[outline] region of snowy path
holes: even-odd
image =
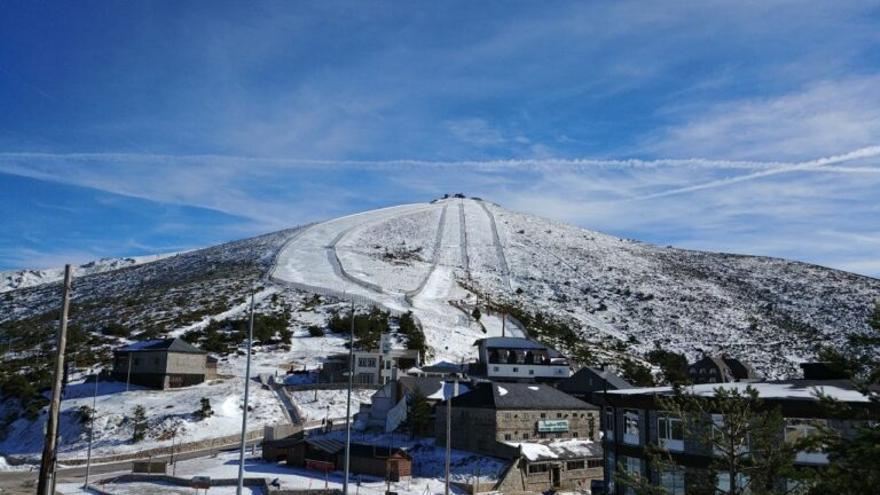
[[[480,202],[480,205],[488,217],[490,222],[492,236],[498,262],[498,267],[501,272],[503,280],[508,290],[511,288],[509,269],[503,247],[500,239],[494,214],[489,209],[484,202]]]
[[[271,276],[278,281],[329,290],[370,301],[396,311],[412,311],[422,324],[428,345],[435,351],[428,361],[447,361],[458,362],[474,358],[473,342],[477,339],[500,334],[500,320],[490,314],[483,317],[487,333],[466,314],[452,305],[449,301],[463,301],[474,296],[457,284],[457,277],[466,272],[470,264],[469,253],[477,252],[481,270],[506,275],[506,266],[491,214],[472,200],[456,201],[460,214],[447,214],[451,199],[430,204],[416,204],[370,211],[314,225],[297,234],[279,253]],[[362,237],[368,230],[373,231],[378,227],[387,226],[389,237],[409,217],[426,214],[427,211],[439,215],[438,230],[421,229],[426,252],[431,252],[430,263],[421,262],[402,265],[393,261],[383,262],[356,251],[358,242],[371,241]],[[415,290],[402,292],[400,278],[420,281]],[[379,229],[375,240],[379,244],[383,232]],[[508,335],[520,333],[508,326]]]
[[[381,293],[367,288],[346,278],[334,260],[338,260],[335,246],[348,232],[357,227],[429,209],[435,206],[422,204],[411,204],[365,212],[344,217],[311,226],[295,237],[293,241],[284,246],[279,254],[272,272],[272,278],[285,282],[327,289],[337,292],[361,297],[399,311],[405,309],[406,304],[401,295]]]
[[[458,205],[460,228],[460,242],[462,265],[465,275],[467,279],[471,279],[469,258],[467,248],[467,226],[463,202],[460,200]]]

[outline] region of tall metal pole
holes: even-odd
[[[236,495],[242,495],[243,487],[245,447],[249,390],[251,355],[252,342],[253,336],[254,314],[255,295],[252,290],[250,309],[249,325],[247,341],[247,352],[245,376],[244,397],[242,419],[242,425],[237,488]]]
[[[454,397],[458,395],[458,382],[457,378],[454,382],[452,394],[447,402],[446,413],[446,439],[445,462],[445,495],[449,495],[450,491],[450,478],[451,456],[451,421],[452,417],[451,413],[452,409],[452,401]]]
[[[87,452],[87,463],[83,488],[87,490],[89,481],[91,453],[94,434],[94,425],[96,413],[96,400],[98,389],[99,373],[95,373],[95,382],[92,407],[90,422],[89,440]]]
[[[130,391],[129,390],[131,373],[132,361],[132,352],[130,349],[127,354],[127,371],[126,388],[126,392]]]
[[[64,356],[66,344],[67,325],[72,277],[71,265],[67,264],[65,270],[62,298],[61,321],[57,336],[56,357],[52,394],[47,421],[46,436],[42,456],[37,489],[38,495],[47,495],[47,491],[51,486],[49,479],[50,475],[54,475],[58,432],[58,423],[61,395],[61,384],[64,368]]]
[[[354,343],[355,314],[354,301],[352,298],[351,307],[351,317],[349,349],[349,375],[347,396],[346,415],[345,421],[346,433],[344,468],[343,495],[348,495],[348,490],[350,470],[350,457],[351,427],[350,420],[351,398],[353,385],[354,363],[353,349]]]

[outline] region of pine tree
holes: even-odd
[[[206,397],[202,397],[200,401],[200,408],[195,414],[201,421],[213,415],[213,411],[210,403],[210,399]]]
[[[481,313],[478,307],[475,307],[471,314],[471,315],[476,321],[480,321],[481,317]]]
[[[817,473],[811,494],[830,493],[837,495],[875,493],[880,483],[880,424],[877,420],[876,413],[866,409],[855,409],[820,394],[820,398],[831,414],[862,421],[847,438],[831,427],[821,427],[819,434],[812,437],[813,447],[826,453],[829,458],[829,466]],[[819,355],[834,368],[847,372],[852,378],[853,384],[871,403],[874,408],[880,406],[880,394],[876,391],[880,381],[880,304],[880,300],[876,300],[867,322],[869,330],[848,336],[847,346],[841,350],[827,348]]]
[[[780,433],[784,426],[784,419],[778,408],[770,409],[760,399],[756,390],[749,386],[744,392],[734,389],[716,388],[713,396],[705,397],[688,393],[676,386],[674,396],[658,399],[661,410],[673,417],[681,418],[685,437],[691,439],[713,454],[706,470],[688,472],[688,493],[739,495],[750,494],[754,495],[784,493],[777,490],[779,479],[796,479],[800,476],[793,466],[794,460],[801,445],[781,442]],[[619,483],[632,488],[638,495],[660,495],[668,492],[637,473],[628,473],[622,463],[616,471],[616,478]],[[648,447],[648,460],[654,472],[670,471],[677,468],[669,452],[656,445]],[[722,473],[729,479],[729,490],[716,492],[715,486]]]
[[[430,424],[431,408],[425,396],[420,390],[416,389],[410,398],[409,403],[409,408],[407,414],[411,432],[411,436],[422,436],[426,434]]]
[[[137,443],[143,441],[146,436],[148,425],[146,417],[146,412],[144,407],[138,404],[133,411],[133,431],[132,442]]]

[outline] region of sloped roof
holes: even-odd
[[[350,443],[350,455],[365,457],[385,458],[395,454],[400,454],[405,457],[410,458],[409,454],[402,448],[379,445],[356,443]],[[345,449],[345,443],[336,439],[319,437],[303,439],[293,443],[295,444],[303,442],[316,449],[332,454],[342,454]]]
[[[588,440],[570,439],[568,440],[557,440],[546,442],[525,442],[521,443],[509,442],[504,443],[519,448],[524,458],[532,462],[536,461],[593,458],[603,458],[603,450],[600,444]]]
[[[713,383],[690,385],[683,388],[683,392],[704,397],[714,396],[716,389],[736,390],[743,392],[749,387],[756,389],[762,399],[810,401],[819,402],[816,392],[820,392],[842,402],[857,403],[871,403],[870,399],[861,393],[850,380],[808,380],[796,379],[767,382],[735,382]],[[674,395],[674,387],[664,386],[609,391],[607,395],[647,395],[652,396],[656,395],[669,396]],[[880,393],[880,386],[875,390]]]
[[[559,389],[577,392],[581,386],[585,388],[590,374],[606,382],[609,389],[623,389],[634,388],[631,384],[614,372],[593,367],[584,367],[568,378],[559,383]]]
[[[452,399],[453,407],[489,408],[499,410],[510,410],[531,409],[535,410],[550,409],[576,409],[580,410],[597,409],[597,407],[568,395],[551,386],[543,384],[521,383],[481,382],[472,390]]]
[[[429,400],[443,400],[453,395],[454,387],[454,383],[438,377],[425,377],[403,376],[397,379],[401,386],[406,390],[413,392],[417,390]],[[466,393],[470,388],[469,382],[459,382],[459,394]]]
[[[488,348],[497,348],[524,349],[550,349],[548,346],[525,338],[511,337],[490,337],[488,338],[480,339],[475,342],[474,345],[479,345],[483,344]]]
[[[167,339],[161,339],[142,341],[133,343],[118,350],[118,352],[128,352],[157,351],[163,350],[171,352],[198,354],[206,354],[208,353],[179,338],[171,338]]]
[[[443,361],[422,367],[421,371],[428,373],[459,373],[463,372],[463,366],[460,364],[451,363],[446,361]]]

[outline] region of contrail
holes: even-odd
[[[821,158],[813,160],[789,165],[785,165],[744,175],[723,179],[716,180],[694,185],[672,189],[628,199],[630,201],[635,201],[652,199],[724,186],[770,176],[786,173],[819,169],[828,165],[846,162],[858,159],[880,156],[880,146],[872,146],[859,149],[845,154]]]
[[[296,158],[273,158],[227,155],[185,155],[134,153],[60,153],[38,152],[0,152],[0,162],[52,161],[111,163],[190,163],[208,165],[222,163],[226,165],[240,164],[245,165],[261,164],[283,168],[313,168],[336,167],[354,169],[389,169],[430,167],[435,168],[469,168],[478,171],[494,171],[515,170],[544,171],[563,170],[573,172],[593,170],[599,168],[651,169],[665,167],[680,167],[763,170],[789,165],[783,162],[719,160],[697,158],[644,160],[640,159],[576,159],[554,158],[529,159],[467,160],[434,160],[411,159],[379,160],[339,160]],[[7,164],[0,163],[0,168],[12,168]]]

